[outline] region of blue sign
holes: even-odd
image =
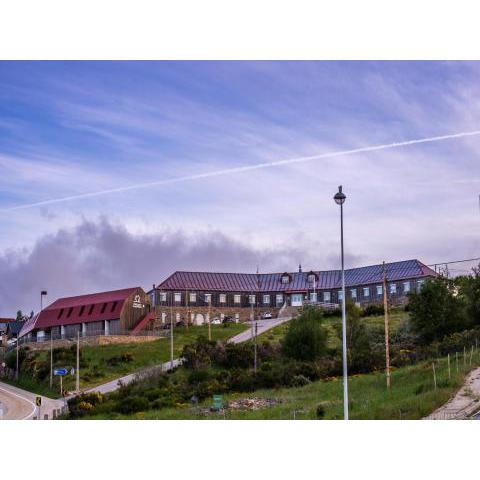
[[[63,376],[67,375],[67,369],[63,368],[56,368],[58,369],[54,369],[53,374],[57,376]]]

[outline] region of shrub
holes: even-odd
[[[311,383],[311,380],[303,375],[299,374],[301,375],[296,375],[292,378],[291,385],[293,387],[301,387],[307,385]]]
[[[210,366],[212,362],[212,359],[215,353],[216,345],[216,341],[209,341],[205,336],[199,336],[194,343],[186,345],[183,349],[181,355],[185,360],[184,365],[188,368],[196,369]]]
[[[308,307],[303,309],[302,313],[297,317],[290,321],[287,331],[282,343],[282,352],[286,357],[301,360],[314,361],[326,353],[326,347],[327,333],[322,324],[323,316],[322,311],[313,307]]]
[[[315,411],[317,419],[322,419],[325,417],[326,411],[326,406],[325,402],[323,402],[318,404]]]
[[[117,411],[124,414],[129,414],[147,410],[149,407],[149,403],[147,399],[139,396],[132,396],[121,400],[118,402],[116,410]]]
[[[427,280],[420,291],[421,292],[409,294],[410,316],[412,328],[417,335],[420,344],[426,345],[436,340],[440,340],[445,336],[462,330],[466,328],[468,324],[465,314],[464,308],[464,304],[461,297],[457,296],[454,282],[443,277],[439,277],[432,280]]]
[[[377,304],[372,304],[367,306],[363,309],[362,314],[363,317],[370,316],[377,316],[384,315],[384,309],[383,305]]]

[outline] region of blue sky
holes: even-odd
[[[46,269],[60,268],[49,263],[34,271],[32,264],[36,250],[47,242],[58,246],[60,231],[73,241],[84,225],[97,226],[98,240],[105,228],[119,229],[132,241],[156,242],[180,237],[179,251],[194,251],[200,242],[229,243],[249,253],[247,263],[219,254],[219,245],[201,258],[175,257],[183,268],[254,271],[258,262],[264,271],[275,268],[294,269],[300,261],[308,268],[331,268],[338,263],[338,210],[330,199],[341,182],[348,197],[346,207],[347,258],[351,265],[418,257],[428,263],[479,255],[480,136],[476,136],[332,158],[120,192],[17,210],[11,208],[48,200],[266,162],[480,129],[479,64],[473,62],[4,62],[0,62],[0,266],[10,273],[4,276],[3,299],[11,276],[28,275],[34,279],[28,287],[34,293]],[[132,280],[146,286],[161,280],[174,265],[164,259],[161,244],[153,268],[143,275],[69,284],[49,287],[59,294],[131,284]],[[25,301],[13,293],[8,295],[10,308]],[[78,256],[88,258],[89,248],[86,243]],[[75,274],[66,270],[62,275],[82,276],[82,266]],[[142,262],[151,263],[142,253],[136,252]]]

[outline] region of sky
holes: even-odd
[[[0,316],[14,316],[17,310],[38,310],[40,290],[47,289],[49,302],[61,296],[140,285],[147,290],[176,270],[228,271],[296,271],[300,262],[305,270],[339,268],[339,209],[331,199],[341,183],[347,196],[345,207],[346,267],[415,258],[428,264],[480,256],[480,134],[373,150],[367,147],[480,131],[480,66],[478,62],[298,62],[140,62],[0,62]],[[282,162],[307,156],[310,160]]]

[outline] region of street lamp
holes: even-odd
[[[341,260],[342,282],[342,345],[343,367],[343,379],[344,401],[344,419],[348,421],[348,379],[347,362],[346,329],[346,306],[345,283],[344,258],[343,222],[343,205],[346,199],[346,195],[342,191],[342,186],[338,186],[339,190],[334,197],[335,203],[340,206],[341,228]]]

